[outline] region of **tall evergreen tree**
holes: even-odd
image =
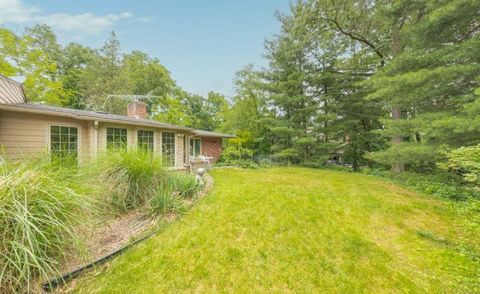
[[[404,111],[400,120],[391,123],[385,122],[387,136],[402,136],[404,140],[403,144],[393,145],[387,150],[371,154],[370,158],[386,164],[399,160],[412,168],[433,167],[442,152],[456,146],[475,144],[479,142],[479,130],[466,122],[464,113],[478,98],[473,92],[479,85],[480,64],[479,41],[480,2],[467,0],[450,2],[440,1],[429,1],[416,22],[405,28],[404,35],[408,36],[408,44],[384,69],[369,80],[368,84],[373,91],[369,96],[370,99],[382,99],[386,97],[404,106]]]

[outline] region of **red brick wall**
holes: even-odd
[[[136,118],[140,118],[145,119],[147,116],[147,104],[143,102],[139,101],[134,101],[136,102],[129,103],[127,109],[127,113],[128,117]]]
[[[202,155],[207,156],[213,157],[214,158],[211,162],[216,162],[219,158],[222,152],[222,139],[220,138],[209,138],[203,137],[202,140],[202,148],[201,146]]]

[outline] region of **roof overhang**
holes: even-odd
[[[107,117],[108,115],[104,117],[90,116],[90,115],[71,113],[61,112],[53,110],[40,109],[32,108],[21,107],[20,104],[0,104],[0,110],[5,110],[26,113],[31,113],[47,115],[55,116],[60,117],[66,117],[79,120],[86,121],[97,121],[102,122],[129,125],[141,126],[153,128],[172,130],[188,132],[189,133],[193,133],[194,129],[181,126],[169,125],[160,125],[152,121],[152,123],[147,122],[143,121],[125,120],[110,118]]]
[[[218,138],[236,138],[236,136],[228,134],[221,133],[208,131],[198,130],[194,130],[193,132],[195,137],[199,137]]]

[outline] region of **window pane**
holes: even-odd
[[[194,144],[194,139],[190,139],[190,155],[194,157],[195,157]]]
[[[59,137],[58,133],[52,133],[51,136],[51,140],[52,144],[54,142],[56,143],[60,141],[60,135]]]
[[[200,153],[201,144],[201,140],[200,139],[196,139],[195,142],[195,152],[196,156],[202,155]]]
[[[60,130],[61,129],[57,126],[51,126],[51,134],[58,134]]]
[[[55,142],[52,142],[51,146],[51,150],[53,151],[57,151],[60,150],[60,144]]]
[[[175,164],[175,133],[169,132],[162,132],[162,152],[164,157],[166,161],[169,166],[174,166]]]
[[[127,145],[127,129],[121,128],[107,128],[107,148],[110,149],[115,148],[119,148],[126,149]]]

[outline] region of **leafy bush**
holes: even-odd
[[[255,168],[259,166],[253,161],[253,151],[250,149],[244,147],[242,141],[235,140],[231,140],[230,144],[225,148],[219,161],[216,165],[219,166],[236,166],[244,168]]]
[[[259,165],[257,166],[264,167],[270,167],[275,165],[275,162],[268,156],[257,156],[255,162]]]
[[[159,181],[167,177],[167,173],[160,157],[153,156],[150,152],[140,149],[126,150],[111,151],[97,161],[97,165],[98,171],[109,184],[111,189],[108,197],[110,202],[117,208],[121,210],[126,210],[138,207],[146,203],[156,191]]]
[[[302,164],[303,166],[315,168],[321,168],[326,166],[327,164],[327,162],[330,157],[329,155],[319,155],[315,157],[317,158],[308,161],[304,161]]]
[[[179,173],[172,173],[169,177],[172,182],[172,185],[175,191],[176,191],[183,197],[190,197],[192,196],[198,191],[199,187],[196,177],[194,175],[183,173],[177,172]]]
[[[8,292],[29,292],[32,287],[32,282],[37,278],[43,278],[57,272],[58,262],[65,256],[66,248],[76,240],[73,231],[76,224],[85,222],[87,213],[92,211],[94,206],[91,198],[86,196],[90,191],[81,185],[84,181],[75,177],[80,176],[74,168],[54,165],[47,160],[34,160],[21,163],[14,163],[4,162],[0,163],[0,233],[2,237],[0,241],[0,287],[3,293]]]
[[[299,156],[298,151],[294,148],[286,148],[288,149],[283,149],[279,151],[272,155],[272,158],[276,159],[276,160],[290,164],[291,163],[299,163]]]
[[[222,154],[222,159],[225,161],[246,160],[252,160],[253,155],[253,151],[244,147],[243,147],[241,143],[235,144],[234,145],[233,143],[228,145],[225,149]]]
[[[479,185],[480,183],[480,145],[475,146],[464,147],[454,150],[447,154],[448,162],[440,165],[443,168],[454,172],[462,176],[466,181]]]

